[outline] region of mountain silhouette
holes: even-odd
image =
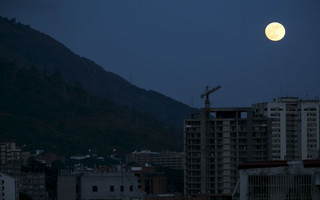
[[[70,83],[79,82],[92,94],[97,95],[141,112],[150,113],[165,124],[165,126],[175,128],[182,132],[183,120],[188,117],[190,113],[197,112],[197,110],[166,96],[154,91],[150,91],[136,87],[121,77],[104,69],[90,60],[75,54],[62,44],[47,35],[33,29],[26,25],[16,23],[14,19],[9,20],[5,18],[0,18],[0,55],[14,62],[19,66],[28,66],[33,65],[42,69],[49,74],[57,70],[61,72],[62,79]]]

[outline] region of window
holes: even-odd
[[[247,117],[247,112],[241,112],[240,117],[242,119],[246,119]]]
[[[110,192],[114,192],[114,186],[112,184],[110,187]]]
[[[122,184],[120,187],[120,191],[123,192],[124,190],[124,186]]]
[[[134,191],[133,190],[133,186],[131,184],[130,186],[130,192]]]
[[[96,186],[92,186],[92,192],[98,192],[98,187]]]

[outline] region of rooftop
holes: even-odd
[[[256,162],[248,163],[239,164],[238,169],[243,169],[262,168],[279,167],[296,165],[301,165],[303,164],[305,168],[307,168],[320,167],[320,160],[306,160],[296,161],[278,160],[273,161],[269,160],[271,161]]]

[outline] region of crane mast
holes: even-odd
[[[221,88],[221,85],[218,85],[218,86],[214,88],[209,90],[209,88],[210,87],[206,86],[206,92],[202,94],[201,93],[201,98],[202,98],[206,97],[205,104],[205,108],[210,108],[210,104],[209,95],[214,92]]]

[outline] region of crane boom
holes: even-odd
[[[221,88],[221,85],[218,85],[218,86],[214,88],[209,90],[208,86],[206,86],[206,92],[202,94],[201,93],[201,98],[207,97],[206,98],[205,103],[205,107],[208,108],[210,107],[209,95],[214,92]]]

